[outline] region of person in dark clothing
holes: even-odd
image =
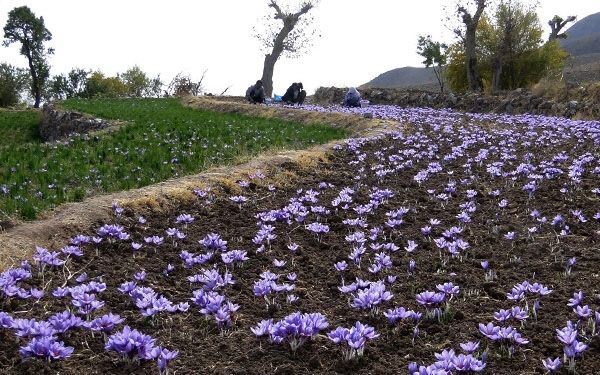
[[[306,97],[306,93],[303,89],[303,85],[300,81],[300,83],[294,83],[288,88],[286,92],[282,98],[282,101],[287,104],[298,104],[302,105]]]
[[[361,107],[360,102],[361,98],[359,92],[353,87],[351,87],[346,94],[343,102],[343,106],[348,107]]]
[[[258,80],[255,85],[250,86],[247,90],[245,96],[248,101],[252,103],[264,103],[265,101],[265,93],[262,81]]]

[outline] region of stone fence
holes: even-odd
[[[529,91],[522,89],[503,93],[497,96],[474,93],[455,94],[450,92],[440,93],[409,89],[386,89],[368,88],[359,90],[363,99],[369,100],[371,104],[391,104],[406,107],[417,107],[448,108],[466,112],[485,113],[489,112],[498,113],[519,114],[528,113],[555,116],[600,119],[600,91],[582,88],[578,91],[569,93],[564,99],[558,100],[535,95]],[[348,88],[324,87],[319,87],[311,100],[317,104],[341,104]]]

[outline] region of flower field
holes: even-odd
[[[390,129],[385,135],[341,141],[318,168],[296,171],[301,178],[289,186],[276,186],[260,170],[237,182],[239,189],[195,189],[197,200],[156,216],[113,205],[114,219],[77,236],[59,249],[37,248],[34,258],[0,275],[0,372],[8,373],[215,374],[387,374],[391,373],[434,374],[488,373],[492,374],[597,373],[600,366],[600,253],[597,249],[600,235],[600,123],[532,116],[468,115],[445,111],[380,106],[351,110],[305,106],[312,111],[347,111],[411,124],[412,132]]]
[[[145,186],[172,178],[192,174],[216,165],[230,164],[272,148],[302,148],[345,136],[345,131],[322,125],[308,125],[272,119],[259,119],[236,115],[193,110],[182,106],[177,99],[98,99],[94,100],[69,100],[62,104],[66,109],[80,111],[104,118],[128,121],[127,125],[111,132],[84,136],[74,136],[64,142],[47,144],[41,142],[35,133],[37,125],[37,113],[0,111],[0,135],[4,141],[0,147],[0,219],[13,218],[34,219],[41,212],[65,202],[80,201],[84,198],[96,194],[126,190]]]

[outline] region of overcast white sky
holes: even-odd
[[[100,0],[0,0],[0,27],[5,25],[8,12],[15,7],[27,4],[37,16],[43,16],[47,27],[54,35],[50,44],[57,51],[51,59],[52,74],[68,72],[72,67],[101,70],[111,76],[136,64],[152,75],[161,74],[165,82],[179,72],[189,73],[197,80],[206,68],[205,89],[216,94],[230,86],[229,94],[243,94],[246,88],[261,76],[264,56],[260,51],[258,42],[252,36],[252,26],[269,11],[266,0]],[[429,0],[411,1],[389,0],[322,0],[314,13],[321,34],[308,54],[296,59],[280,59],[275,68],[274,83],[275,93],[282,94],[292,81],[302,81],[310,95],[318,86],[357,86],[388,70],[404,66],[420,66],[421,58],[415,53],[417,36],[426,33],[450,42],[452,37],[442,24],[444,5],[451,6],[456,0]],[[540,0],[539,16],[547,30],[546,21],[554,15],[575,15],[581,18],[600,10],[600,3],[596,0]],[[17,45],[8,48],[0,47],[0,60],[25,67],[25,58],[19,55]],[[283,0],[293,5],[294,0]]]

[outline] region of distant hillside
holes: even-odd
[[[432,69],[413,67],[404,67],[391,70],[382,74],[360,87],[392,88],[410,88],[417,87],[422,88],[425,86],[435,89],[438,85],[438,84]]]
[[[567,39],[561,41],[561,44],[564,49],[572,55],[578,56],[595,53],[600,53],[600,12],[582,18],[566,31],[568,36]]]

